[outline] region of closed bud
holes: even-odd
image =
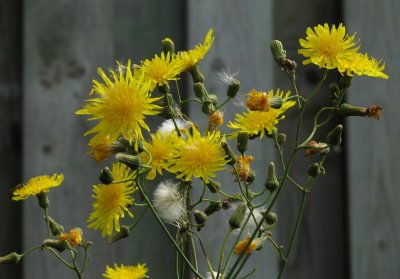
[[[20,255],[15,252],[13,252],[8,254],[4,256],[1,256],[0,259],[0,264],[10,263],[14,264],[18,264],[21,258],[21,255]]]
[[[266,181],[264,185],[265,185],[266,189],[267,189],[272,192],[276,190],[279,186],[279,182],[277,179],[276,175],[275,166],[273,162],[270,162],[268,165],[268,173]]]
[[[279,133],[277,136],[277,141],[280,146],[281,146],[285,143],[287,138],[286,139],[286,134],[282,133]]]
[[[201,72],[199,67],[197,63],[196,65],[192,67],[189,69],[189,73],[191,74],[193,82],[196,83],[200,83],[204,82],[204,77]]]
[[[273,225],[277,223],[278,219],[278,218],[277,214],[273,212],[270,212],[266,215],[265,220],[268,225]]]
[[[221,183],[218,182],[214,180],[209,178],[208,184],[207,182],[206,184],[207,188],[209,189],[211,193],[215,193],[219,192],[219,191],[221,187]]]
[[[99,179],[101,183],[107,185],[112,183],[114,179],[111,170],[107,167],[106,167],[102,169],[99,176]]]
[[[198,82],[194,83],[193,87],[195,94],[196,97],[202,99],[200,100],[204,100],[207,99],[208,93],[203,83],[201,82]]]
[[[229,145],[226,141],[222,141],[221,145],[225,153],[227,161],[227,165],[228,164],[232,166],[237,162],[237,158],[236,156]]]
[[[207,115],[211,115],[215,110],[215,107],[211,101],[207,100],[208,101],[204,101],[204,102],[201,109],[202,109],[202,112]]]
[[[281,64],[286,57],[286,52],[283,47],[282,43],[278,40],[273,40],[270,46],[273,57],[274,60],[280,64]]]
[[[307,174],[312,177],[315,178],[315,177],[325,175],[325,169],[318,163],[314,163],[310,165],[307,170]]]
[[[233,230],[241,227],[241,224],[243,220],[247,207],[245,203],[240,203],[237,207],[234,212],[231,216],[229,220],[229,224],[231,229]]]
[[[214,106],[217,106],[218,102],[218,98],[215,94],[211,94],[207,97],[209,97],[209,99]]]
[[[140,156],[132,155],[124,153],[117,153],[115,157],[117,161],[123,163],[133,170],[137,170],[141,165],[141,160]]]
[[[208,206],[204,211],[204,213],[208,216],[212,215],[212,214],[221,210],[222,206],[222,202],[220,201],[211,201]]]
[[[256,173],[252,170],[251,170],[246,180],[246,182],[251,183],[255,181],[256,177]]]
[[[67,241],[65,240],[61,240],[47,239],[43,241],[42,247],[46,248],[47,247],[53,248],[60,252],[62,252],[66,250],[71,248]]]
[[[331,83],[330,85],[329,83],[330,96],[330,100],[334,103],[336,103],[339,97],[340,89],[338,84],[336,83]]]
[[[246,152],[248,144],[248,134],[244,132],[239,132],[237,138],[237,148],[240,153],[243,154]]]
[[[327,143],[332,146],[335,146],[340,144],[342,140],[342,136],[343,126],[339,124],[332,130],[327,134]]]
[[[269,104],[271,108],[276,109],[280,109],[282,107],[283,103],[283,99],[281,97],[277,96],[272,96],[274,97],[269,98]]]
[[[193,211],[194,217],[196,224],[198,224],[197,231],[199,231],[203,228],[205,224],[208,219],[208,216],[203,211],[197,210],[195,210]]]
[[[233,79],[229,84],[228,86],[227,93],[228,98],[234,98],[237,94],[240,88],[240,81],[235,79]]]
[[[48,221],[50,229],[53,235],[56,236],[61,235],[64,231],[64,227],[56,222],[55,220],[50,217],[48,217]],[[47,223],[47,220],[45,216],[45,220]]]
[[[175,53],[175,46],[173,41],[169,38],[166,38],[162,40],[163,51],[166,56],[168,52],[172,55],[176,54]]]
[[[344,75],[340,78],[339,83],[340,88],[345,89],[350,87],[352,83],[352,76],[350,76]]]
[[[108,243],[110,244],[114,243],[119,240],[125,238],[129,237],[130,233],[130,230],[128,226],[123,226],[125,225],[121,226],[120,231],[115,233],[108,239]]]
[[[47,193],[43,192],[40,193],[36,195],[36,196],[38,200],[39,206],[44,209],[48,208],[48,207],[50,204],[50,202],[48,198]]]

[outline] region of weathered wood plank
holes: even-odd
[[[283,278],[346,278],[347,274],[346,265],[347,258],[346,237],[344,166],[344,153],[340,150],[332,150],[326,163],[326,175],[316,179],[312,192],[308,198],[299,232]],[[339,20],[339,12],[340,6],[338,1],[285,1],[285,4],[276,2],[274,8],[274,37],[282,41],[290,59],[294,59],[298,63],[296,78],[300,94],[307,95],[312,91],[322,76],[322,71],[313,65],[303,66],[302,62],[303,58],[296,53],[299,48],[298,38],[304,38],[306,28],[327,22],[337,24]],[[294,227],[301,200],[301,191],[289,184],[283,190],[279,206],[279,215],[281,222],[279,228],[280,243],[287,248]],[[313,117],[317,109],[324,105],[330,105],[328,95],[328,83],[335,75],[330,74],[327,81],[320,92],[306,108],[301,136],[302,140],[310,131]],[[318,159],[313,157],[305,158],[303,154],[298,154],[295,160],[291,174],[301,181],[305,181],[307,166]],[[297,116],[294,108],[286,120],[282,122],[281,131],[287,133],[288,141],[286,152],[292,147]],[[286,90],[291,88],[290,81],[278,68],[275,72],[275,85]],[[324,142],[326,134],[335,122],[328,127],[323,129],[316,134],[315,140]]]
[[[348,98],[349,102],[367,107],[373,104],[379,104],[384,108],[383,116],[378,122],[370,119],[349,119],[347,132],[349,140],[348,153],[349,207],[350,213],[351,273],[353,279],[364,278],[400,278],[400,268],[399,264],[400,252],[400,220],[397,207],[400,199],[399,176],[399,160],[400,152],[398,145],[400,130],[398,123],[399,85],[400,66],[397,61],[400,54],[398,46],[398,32],[400,25],[398,14],[400,10],[400,2],[393,0],[387,1],[345,1],[345,17],[350,33],[357,32],[361,39],[361,50],[386,62],[387,67],[385,71],[390,75],[389,81],[363,77],[355,77]]]
[[[188,8],[188,39],[190,47],[202,41],[209,28],[214,28],[216,38],[213,46],[200,66],[206,78],[205,84],[209,91],[217,95],[221,101],[225,100],[226,85],[222,84],[216,77],[217,73],[223,70],[233,73],[238,72],[237,77],[241,82],[241,93],[244,94],[251,89],[268,90],[272,88],[272,59],[269,53],[269,44],[272,38],[272,7],[270,1],[189,1]],[[209,220],[208,224],[203,230],[201,235],[209,254],[213,266],[217,266],[220,248],[228,225],[229,211],[213,215]],[[253,255],[247,265],[246,271],[250,271],[254,266],[258,271],[250,278],[276,278],[276,256],[267,243],[265,248]],[[255,155],[254,165],[258,175],[258,186],[262,186],[265,178],[265,171],[268,160],[271,160],[272,144],[266,140],[250,142],[248,154]],[[219,179],[225,191],[233,193],[238,191],[231,173],[226,172]],[[235,113],[244,109],[230,104],[224,108],[226,122],[233,119]],[[191,115],[201,123],[205,123],[206,119],[197,108],[191,107]],[[188,89],[189,95],[193,94],[191,82]],[[207,270],[204,261],[201,267],[203,273]],[[233,147],[237,144],[233,142]]]
[[[13,251],[20,252],[22,248],[21,239],[21,225],[20,220],[22,211],[21,204],[11,201],[11,189],[19,183],[22,175],[21,166],[21,110],[22,106],[21,89],[21,56],[22,44],[21,40],[22,34],[21,22],[22,18],[22,8],[21,1],[0,1],[0,118],[1,122],[0,129],[0,179],[1,183],[0,192],[0,208],[1,216],[0,221],[3,225],[0,231],[0,256]],[[22,270],[20,266],[16,265],[0,265],[0,278],[21,278],[22,274]]]

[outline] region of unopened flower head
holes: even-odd
[[[283,102],[281,107],[279,109],[275,109],[271,108],[267,111],[253,111],[249,109],[245,112],[241,114],[236,114],[234,122],[229,121],[228,127],[236,131],[230,136],[232,138],[236,138],[239,132],[243,132],[253,136],[260,136],[261,139],[266,133],[271,134],[277,131],[276,125],[277,125],[279,121],[285,118],[283,114],[286,110],[295,105],[295,101],[287,100],[290,95],[290,92],[285,93],[278,89],[275,94],[272,90],[268,92],[268,96],[277,96],[282,99]]]
[[[186,69],[190,68],[194,66],[201,60],[202,60],[210,48],[214,40],[214,38],[213,29],[210,29],[206,35],[205,40],[204,38],[203,44],[199,44],[192,49],[187,51],[183,51],[178,54],[184,69]]]
[[[179,190],[179,184],[169,180],[159,183],[154,193],[154,205],[159,215],[164,221],[168,222],[173,223],[185,216],[186,212],[185,205],[185,201],[183,196]]]
[[[140,140],[143,138],[141,129],[150,130],[144,119],[149,115],[155,115],[159,113],[162,108],[153,103],[161,98],[151,98],[150,91],[150,85],[146,82],[134,80],[129,60],[125,73],[120,72],[110,71],[111,78],[106,75],[104,71],[100,68],[98,70],[100,76],[104,82],[93,81],[94,85],[91,94],[95,93],[99,96],[86,101],[88,102],[83,109],[77,111],[76,114],[91,115],[90,120],[99,120],[99,122],[95,127],[88,131],[85,135],[96,134],[92,139],[92,143],[100,143],[108,136],[110,141],[114,141],[121,135],[128,135],[130,139],[135,138]]]
[[[139,264],[131,266],[124,266],[122,263],[119,267],[117,264],[114,264],[114,268],[107,266],[105,272],[102,276],[105,278],[110,279],[140,279],[149,278],[148,274],[147,276],[148,270],[146,264]]]
[[[189,182],[193,177],[203,179],[205,183],[208,183],[210,177],[216,177],[216,172],[225,168],[226,163],[225,154],[221,146],[221,143],[224,138],[218,130],[211,133],[207,133],[205,136],[201,136],[199,131],[194,128],[191,135],[189,132],[186,133],[187,139],[180,138],[177,144],[176,152],[174,154],[171,160],[173,165],[170,169],[170,171],[178,174],[177,179],[181,178]]]
[[[63,240],[67,242],[68,242],[69,245],[73,247],[77,246],[81,244],[83,239],[82,236],[82,230],[79,228],[72,228],[69,233],[63,233],[57,236],[58,240]]]
[[[148,173],[146,179],[152,180],[155,178],[157,173],[161,175],[163,170],[168,170],[171,165],[170,158],[173,154],[178,137],[175,133],[171,133],[162,135],[159,131],[155,134],[151,134],[151,142],[144,142],[144,146],[151,155],[151,164],[150,162],[151,169]],[[149,160],[149,156],[147,152],[142,152],[140,155],[143,162],[147,162]]]
[[[390,77],[382,72],[385,68],[385,64],[371,57],[369,57],[367,53],[364,54],[358,53],[353,56],[351,60],[342,62],[339,68],[340,72],[349,76],[353,76],[355,74],[360,76],[364,75],[372,77],[376,77],[386,79]]]
[[[149,82],[151,90],[152,90],[157,86],[161,86],[166,84],[170,81],[177,80],[179,75],[184,69],[180,59],[179,60],[177,56],[173,55],[169,52],[166,55],[163,51],[160,56],[156,55],[151,60],[147,59],[144,61],[139,69],[135,71],[135,78],[139,79],[139,81],[142,77],[145,81]]]
[[[131,172],[130,169],[121,163],[114,163],[111,172],[114,179],[113,183],[107,185],[101,184],[92,186],[94,194],[92,196],[95,200],[93,204],[93,211],[87,220],[89,228],[93,228],[97,230],[101,230],[103,236],[112,234],[114,229],[118,232],[120,231],[120,224],[119,220],[124,217],[126,212],[131,218],[133,215],[128,208],[135,203],[131,195],[137,190],[133,179],[136,177],[136,172]]]
[[[167,119],[169,120],[166,120],[159,126],[158,131],[163,135],[169,134],[172,133],[176,133],[176,128],[174,123],[172,119]],[[188,126],[189,124],[188,122],[178,118],[174,120],[179,130],[181,131],[185,130]]]
[[[30,196],[35,196],[41,193],[45,193],[49,192],[50,187],[51,188],[60,186],[64,178],[63,174],[53,174],[52,176],[46,175],[39,176],[31,178],[26,184],[19,185],[13,192],[12,200],[16,201],[20,200],[24,200]]]
[[[312,63],[320,67],[331,69],[341,67],[345,63],[352,60],[354,56],[358,51],[359,47],[355,41],[355,33],[352,37],[345,33],[347,32],[342,23],[337,27],[333,24],[331,29],[327,23],[323,25],[319,25],[313,28],[308,27],[306,32],[307,38],[299,40],[301,47],[297,52],[307,58],[302,64],[307,64]]]

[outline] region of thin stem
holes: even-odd
[[[203,181],[203,187],[202,192],[199,199],[196,203],[190,205],[190,210],[197,206],[199,204],[204,201],[204,197],[206,188],[206,185]]]
[[[48,250],[55,255],[57,259],[58,259],[65,265],[71,269],[74,269],[74,266],[73,265],[69,263],[58,254],[53,248],[49,247],[46,247],[44,248]]]
[[[242,279],[249,278],[251,274],[252,275],[254,272],[255,274],[256,269],[254,268],[252,271],[240,279]]]
[[[41,248],[43,246],[41,245],[37,245],[39,246],[34,247],[20,255],[21,257],[21,258],[28,255],[34,251]]]
[[[84,246],[85,255],[84,256],[84,261],[81,269],[81,273],[84,273],[90,260],[89,254],[88,251],[88,247],[86,246]]]
[[[181,101],[181,105],[182,104],[189,102],[195,102],[201,104],[203,104],[203,102],[199,101],[201,100],[191,98],[189,99],[188,99]]]
[[[324,82],[326,79],[328,73],[328,69],[325,69],[324,73],[320,81],[316,87],[310,95],[306,97],[305,101],[308,102],[319,90],[321,86]]]
[[[129,225],[129,230],[131,230],[138,224],[145,214],[148,208],[149,207],[146,207],[142,212],[138,218],[137,218],[135,223],[130,226]],[[147,204],[145,205],[147,206]]]
[[[233,98],[227,98],[223,103],[216,108],[216,110],[218,110],[231,100]]]
[[[179,104],[183,104],[182,103],[179,87],[178,82],[179,81],[175,80],[175,85],[177,93],[178,100]]]
[[[218,270],[217,268],[218,274],[216,279],[218,279],[220,274],[222,261],[224,257],[224,252],[226,244],[232,230],[231,231],[230,227],[225,235],[220,252],[220,255],[218,265]]]
[[[242,269],[249,258],[250,256],[250,254],[246,254],[246,256],[243,261],[239,267],[237,271],[233,276],[232,279],[235,279],[239,274]]]
[[[47,237],[49,240],[50,236],[50,225],[49,220],[48,209],[46,206],[44,209],[45,216],[47,227]]]
[[[281,247],[270,237],[265,238],[270,242],[273,247],[278,254],[280,258],[282,261],[286,261],[286,259],[283,254],[282,251]]]
[[[323,126],[324,125],[332,118],[333,114],[332,114],[326,119],[321,123],[318,123],[318,119],[321,114],[326,111],[335,111],[335,108],[333,107],[324,107],[319,110],[315,116],[314,119],[313,123],[314,123],[312,131],[306,140],[295,148],[301,148],[307,144],[313,137],[318,128]]]
[[[163,222],[158,215],[155,209],[151,203],[142,186],[140,182],[137,185],[144,198],[146,202],[149,206],[154,216],[161,227],[176,249],[182,257],[189,267],[199,278],[204,279],[204,277],[195,269],[179,246],[171,235],[168,230],[165,226]]]

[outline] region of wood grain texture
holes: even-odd
[[[272,9],[270,1],[226,1],[222,0],[214,1],[196,1],[189,1],[188,10],[188,37],[189,48],[202,41],[209,28],[214,28],[216,38],[212,47],[200,66],[206,78],[205,85],[211,94],[216,94],[221,101],[225,100],[227,85],[220,82],[216,75],[223,70],[233,73],[237,73],[237,77],[241,82],[241,94],[247,93],[250,89],[269,90],[272,86],[272,59],[269,53],[269,44],[272,38]],[[223,237],[228,227],[228,219],[232,211],[225,211],[211,216],[201,235],[212,263],[216,267]],[[248,263],[243,275],[254,267],[258,269],[250,278],[264,279],[276,277],[277,264],[276,256],[267,243],[265,248],[252,256]],[[254,167],[257,171],[257,186],[262,186],[266,175],[266,166],[272,158],[272,144],[269,139],[251,141],[248,153],[255,156]],[[231,174],[225,171],[219,178],[224,191],[232,193],[239,191]],[[226,125],[228,120],[233,120],[235,113],[244,110],[239,106],[235,106],[230,103],[224,109]],[[198,108],[193,106],[190,110],[192,117],[201,123],[205,123],[206,119],[201,113]],[[188,90],[189,96],[193,96],[191,81]],[[204,273],[207,269],[203,262],[201,268]],[[232,146],[236,146],[236,142],[232,140]]]
[[[22,105],[21,88],[21,72],[22,30],[21,26],[22,14],[22,8],[21,1],[6,1],[0,0],[0,117],[1,121],[0,130],[0,179],[1,183],[0,188],[0,221],[3,227],[0,230],[0,255],[2,256],[13,251],[20,252],[22,248],[21,239],[21,204],[11,200],[12,192],[12,188],[21,182],[22,175],[21,166],[21,111]],[[0,278],[21,278],[22,272],[21,266],[15,265],[0,265]]]
[[[79,226],[85,229],[85,239],[95,241],[91,251],[92,260],[85,278],[99,278],[104,271],[106,265],[111,265],[115,262],[130,265],[145,261],[149,265],[151,278],[161,278],[172,269],[173,253],[171,247],[154,221],[143,222],[131,238],[111,246],[106,243],[106,239],[100,238],[100,232],[86,229],[86,221],[91,211],[91,185],[98,183],[97,176],[103,164],[94,163],[86,154],[88,138],[83,138],[83,133],[93,126],[84,119],[73,114],[76,110],[82,108],[91,88],[91,80],[98,78],[96,71],[99,66],[107,69],[115,67],[115,60],[126,61],[131,58],[137,63],[147,56],[152,56],[160,50],[160,41],[166,36],[181,38],[180,23],[182,19],[179,8],[175,8],[172,14],[174,21],[165,15],[171,3],[160,4],[155,1],[50,1],[25,1],[24,94],[24,174],[25,180],[36,175],[63,172],[65,176],[63,186],[50,192],[50,215],[62,222],[66,229]],[[24,274],[26,278],[73,278],[74,274],[44,252],[36,252],[43,255],[33,255],[24,261]],[[32,199],[24,202],[24,248],[40,243],[45,235],[42,214],[36,204],[36,200]],[[179,7],[178,1],[174,1],[174,6]],[[165,255],[163,259],[158,258],[160,254]]]
[[[345,201],[345,183],[344,154],[343,149],[334,149],[330,153],[326,163],[326,175],[316,179],[311,193],[308,197],[298,235],[283,278],[309,279],[325,278],[347,278],[347,263]],[[294,60],[298,63],[296,78],[298,87],[301,95],[306,96],[311,93],[321,78],[324,72],[313,65],[301,65],[304,58],[297,54],[299,47],[299,38],[304,38],[307,27],[325,23],[334,24],[339,23],[339,1],[290,1],[280,2],[276,1],[274,7],[274,38],[281,40],[289,58]],[[279,228],[280,243],[287,247],[294,227],[301,200],[301,192],[291,184],[287,184],[283,190],[279,205],[279,215],[281,222]],[[327,80],[319,93],[306,108],[300,140],[305,138],[311,130],[313,117],[318,109],[325,105],[331,105],[328,96],[328,84],[337,77],[334,73],[330,73]],[[315,157],[305,158],[304,154],[300,152],[295,159],[291,175],[304,184],[306,177],[306,171],[309,165],[320,159]],[[292,146],[297,116],[296,109],[292,109],[286,120],[282,121],[281,132],[288,134],[287,153]],[[283,72],[276,68],[275,75],[275,85],[286,90],[291,89],[290,81]],[[328,126],[317,132],[314,141],[324,141],[327,133],[340,119],[334,119]]]
[[[400,136],[400,128],[398,124],[399,84],[400,67],[398,60],[400,53],[398,46],[398,36],[400,25],[398,14],[400,10],[400,2],[393,0],[387,1],[345,1],[345,16],[348,32],[352,33],[356,32],[361,39],[361,51],[373,56],[386,62],[387,67],[385,72],[390,76],[389,80],[376,79],[364,77],[355,77],[348,98],[349,102],[367,107],[373,104],[380,104],[384,110],[382,118],[377,122],[370,119],[348,119],[349,150],[348,154],[349,166],[349,198],[350,220],[351,266],[352,278],[400,278],[400,268],[399,264],[400,252],[400,220],[397,207],[400,199],[399,176],[399,161],[400,151],[398,147],[398,143]]]

